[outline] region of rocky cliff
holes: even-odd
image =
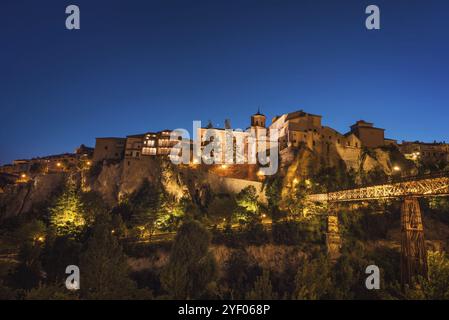
[[[33,206],[46,201],[55,193],[69,174],[80,182],[83,191],[93,191],[98,192],[109,206],[113,207],[122,199],[136,190],[145,179],[155,183],[160,183],[165,190],[177,199],[185,197],[198,201],[202,201],[203,196],[211,191],[215,193],[237,193],[244,188],[251,185],[255,187],[261,201],[265,202],[265,196],[261,181],[241,179],[246,174],[241,172],[233,177],[234,170],[228,170],[217,176],[217,170],[205,165],[181,165],[177,166],[168,161],[157,158],[146,158],[142,159],[128,159],[118,162],[105,162],[96,166],[97,170],[83,171],[75,174],[69,173],[40,174],[33,177],[29,183],[3,185],[0,195],[0,219],[30,211]],[[397,150],[385,148],[365,150],[358,148],[340,150],[336,147],[329,148],[326,152],[316,152],[304,146],[298,149],[286,149],[280,152],[280,169],[278,174],[283,177],[283,190],[287,193],[294,180],[311,177],[324,168],[332,168],[343,174],[350,171],[358,177],[363,173],[368,173],[372,171],[381,171],[388,176],[394,173],[393,167],[399,164],[408,171],[413,171],[409,164]],[[252,176],[256,169],[252,168],[247,177]]]

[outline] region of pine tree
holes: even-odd
[[[172,299],[191,299],[200,298],[205,292],[209,284],[215,279],[216,273],[216,263],[213,255],[209,252],[210,236],[209,232],[199,223],[195,221],[187,221],[179,229],[174,242],[170,256],[169,262],[163,271],[161,277],[161,281],[162,285]]]
[[[80,285],[83,298],[92,299],[128,299],[133,297],[137,290],[135,283],[128,277],[128,266],[122,248],[117,239],[111,232],[111,227],[106,217],[99,217],[93,228],[93,233],[88,242],[86,251],[81,255],[80,262],[80,270],[81,276],[80,281]]]
[[[74,184],[69,182],[65,185],[65,189],[62,194],[58,198],[54,206],[50,208],[51,217],[50,218],[50,222],[54,229],[57,235],[74,235],[80,233],[84,227],[86,223],[84,216],[84,210],[82,202]]]
[[[236,198],[237,208],[234,214],[234,219],[238,221],[238,222],[247,223],[257,219],[257,215],[259,211],[258,195],[256,189],[252,186],[248,186],[240,191]]]
[[[249,300],[271,300],[276,299],[276,294],[273,292],[270,277],[270,272],[267,270],[263,270],[263,271],[262,275],[257,278],[254,284],[254,288],[248,294],[247,292],[246,299]]]
[[[132,219],[134,224],[146,231],[143,233],[146,234],[151,238],[156,230],[157,224],[158,221],[162,212],[161,208],[163,197],[161,186],[152,184],[147,180],[145,180],[137,191],[132,194],[129,201],[133,215]]]
[[[304,259],[295,277],[295,283],[296,287],[293,294],[292,299],[299,300],[315,300],[327,298],[332,287],[331,275],[328,262],[324,256],[319,256],[319,257],[311,260],[307,258]]]

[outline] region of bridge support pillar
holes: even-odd
[[[330,260],[334,260],[338,259],[340,255],[341,243],[341,239],[339,231],[339,227],[338,218],[337,214],[332,213],[328,215],[327,220],[327,225],[326,242],[328,255]]]
[[[403,201],[401,209],[401,283],[403,288],[406,284],[411,285],[414,279],[419,275],[427,278],[427,253],[425,245],[424,231],[421,212],[418,200],[416,197],[406,197]]]

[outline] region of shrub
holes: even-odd
[[[252,245],[262,245],[268,243],[270,239],[269,240],[269,235],[268,233],[262,224],[258,222],[254,222],[250,223],[246,226],[242,235],[246,243]]]
[[[272,234],[274,243],[278,244],[291,245],[299,245],[302,239],[301,234],[301,229],[299,221],[282,221],[277,223],[273,224],[272,229]]]

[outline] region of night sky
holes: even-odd
[[[449,140],[448,122],[449,112],[449,18],[449,0],[342,1],[231,0],[185,1],[161,0],[80,0],[64,1],[0,0],[0,107],[1,113],[0,136],[0,164],[13,160],[73,151],[81,142],[94,147],[95,137],[122,136],[160,129],[192,128],[192,120],[212,121],[222,127],[225,118],[230,118],[233,127],[246,128],[249,124],[249,117],[260,107],[270,120],[275,115],[301,109],[323,115],[323,123],[345,133],[356,120],[364,119],[386,129],[386,136],[400,140]],[[370,4],[379,5],[381,12],[381,31],[368,31],[365,27],[365,7]],[[65,30],[65,7],[70,4],[79,5],[81,12],[81,31]]]

